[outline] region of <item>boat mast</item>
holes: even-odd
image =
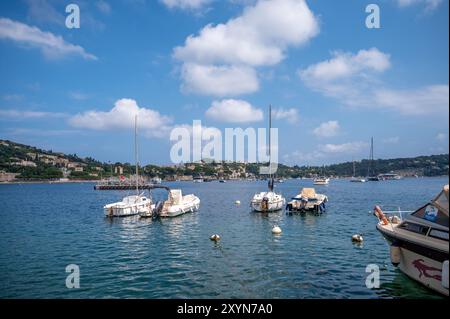
[[[269,190],[272,191],[273,191],[273,185],[274,183],[272,175],[271,156],[271,103],[269,106]]]
[[[135,153],[136,171],[136,192],[138,196],[139,194],[139,186],[138,169],[138,151],[137,134],[137,115],[135,115]]]
[[[269,178],[273,177],[272,176],[271,167],[271,105],[269,105]]]
[[[355,162],[353,159],[353,177],[355,177]]]

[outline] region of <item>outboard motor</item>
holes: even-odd
[[[161,212],[162,212],[162,210],[164,206],[164,201],[158,201],[155,206],[155,208],[153,212],[152,217],[155,219],[159,217]]]

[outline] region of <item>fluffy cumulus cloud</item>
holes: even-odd
[[[46,57],[55,58],[70,55],[77,55],[88,60],[97,60],[96,56],[86,52],[83,47],[66,42],[61,36],[57,36],[50,32],[45,32],[36,27],[30,26],[29,25],[6,18],[0,18],[0,39],[10,40],[27,46],[39,48]]]
[[[272,110],[272,118],[278,120],[285,120],[290,123],[293,124],[297,123],[299,119],[298,110],[294,108],[285,109],[283,108],[277,108]]]
[[[211,106],[205,113],[207,117],[218,121],[232,123],[241,123],[261,121],[263,118],[263,111],[254,107],[249,103],[242,100],[228,99],[225,100],[217,101],[213,101]]]
[[[162,115],[157,111],[148,108],[140,107],[134,99],[121,99],[116,101],[114,107],[110,110],[106,112],[102,111],[88,111],[75,115],[69,119],[69,123],[73,126],[79,128],[83,128],[95,130],[112,130],[133,128],[136,115],[138,118],[138,128],[143,131],[146,136],[153,137],[165,137],[170,129],[170,125],[172,121],[169,117]]]
[[[355,107],[375,107],[389,109],[408,115],[418,115],[448,113],[449,99],[449,89],[448,84],[439,84],[410,89],[399,90],[387,87],[383,82],[379,80],[379,76],[391,66],[389,55],[375,48],[367,50],[361,50],[357,53],[334,52],[331,59],[317,63],[298,71],[298,75],[306,85],[315,91],[338,100],[343,104]]]
[[[260,66],[274,66],[284,59],[288,46],[299,46],[307,42],[319,32],[318,22],[304,0],[261,0],[252,6],[247,6],[241,15],[222,24],[205,26],[197,35],[191,35],[186,39],[185,44],[174,49],[173,56],[183,63],[181,75],[184,87],[191,88],[192,92],[203,94],[218,95],[234,95],[254,92],[259,88],[256,68]],[[230,73],[230,69],[235,74],[245,74],[245,79],[237,77],[232,81],[228,81],[218,90],[211,90],[210,85],[204,81],[204,72],[197,72],[200,70],[208,70],[210,79],[217,75],[224,77],[223,73]],[[249,78],[251,83],[246,83]]]
[[[313,134],[317,136],[318,137],[331,137],[335,136],[339,133],[340,127],[338,121],[329,121],[321,124],[316,128],[313,130]]]
[[[160,0],[164,5],[170,9],[176,9],[174,8],[180,9],[189,10],[195,9],[199,9],[209,4],[212,0]]]
[[[258,77],[254,69],[247,67],[204,65],[199,64],[187,63],[182,66],[181,76],[183,80],[182,91],[189,93],[197,93],[207,95],[221,96],[232,95],[237,95],[250,92],[257,91],[259,87]]]

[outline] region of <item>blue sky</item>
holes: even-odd
[[[279,0],[126,0],[104,1],[23,0],[0,2],[0,138],[63,152],[93,157],[103,161],[133,161],[133,114],[138,113],[140,125],[140,158],[142,163],[170,164],[169,152],[174,143],[169,140],[170,131],[175,127],[191,125],[193,120],[199,120],[211,130],[240,127],[267,127],[267,104],[273,104],[274,127],[279,129],[279,162],[304,165],[333,163],[368,158],[370,136],[375,138],[375,157],[386,158],[447,153],[449,129],[448,71],[449,67],[448,0],[325,1]],[[380,8],[381,25],[380,29],[367,29],[365,6],[375,2]],[[65,7],[71,3],[78,4],[80,9],[80,29],[67,29]]]

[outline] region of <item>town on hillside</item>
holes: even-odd
[[[116,179],[126,181],[134,180],[135,166],[129,163],[104,163],[89,157],[81,158],[75,154],[67,155],[63,153],[46,150],[5,140],[0,140],[0,182],[31,181],[58,181],[62,182],[73,181],[99,180]],[[205,160],[198,162],[167,165],[147,165],[140,167],[140,174],[142,182],[177,181],[188,181],[198,179],[210,180],[219,179],[225,180],[254,179],[265,178],[258,174],[260,167],[268,164],[262,163],[228,162],[219,162]],[[439,155],[422,156],[411,158],[385,159],[376,159],[372,164],[373,171],[377,174],[395,173],[401,176],[431,176],[448,175],[449,165],[448,153]],[[350,162],[321,166],[289,166],[282,164],[278,164],[277,178],[312,178],[322,175],[335,178],[352,176],[354,166],[356,176],[367,176],[369,161],[365,159],[354,163]]]

